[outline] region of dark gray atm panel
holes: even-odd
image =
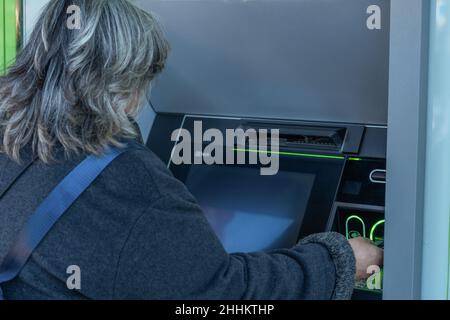
[[[177,0],[166,1],[137,0],[137,4],[155,13],[164,25],[172,50],[166,70],[157,81],[152,97],[152,104],[157,112],[316,121],[323,121],[387,125],[390,2],[386,0],[274,0],[261,1]],[[368,8],[374,4],[381,9],[381,30],[367,28]]]

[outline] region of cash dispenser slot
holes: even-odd
[[[306,128],[301,128],[296,130],[290,131],[281,131],[279,137],[281,146],[289,147],[290,146],[298,146],[330,150],[335,151],[340,151],[342,147],[343,141],[344,136],[345,138],[345,129],[328,129]]]
[[[256,138],[261,129],[268,129],[268,135],[270,138],[270,129],[275,129],[279,130],[279,147],[285,149],[308,149],[327,152],[353,154],[357,154],[359,151],[364,132],[364,126],[356,126],[334,127],[311,125],[298,125],[300,124],[290,125],[275,123],[245,122],[239,128],[245,131],[250,130],[256,130]],[[252,142],[250,138],[250,143]]]

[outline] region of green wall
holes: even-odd
[[[16,55],[17,49],[17,41],[18,37],[17,30],[17,21],[16,17],[19,8],[18,7],[19,1],[15,0],[0,0],[0,74],[3,74],[5,68],[11,64],[14,60]]]

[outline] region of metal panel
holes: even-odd
[[[420,299],[421,281],[421,265],[424,189],[424,183],[426,135],[428,54],[429,0],[396,0],[391,2],[391,35],[389,116],[388,131],[386,219],[385,232],[385,262],[384,299]]]
[[[137,4],[156,13],[164,25],[173,49],[166,70],[156,83],[152,102],[157,112],[162,112],[304,120],[360,123],[385,125],[387,121],[389,40],[389,0],[261,0],[248,1],[202,0],[136,0]],[[367,12],[370,5],[378,5],[381,9],[381,30],[368,30],[367,21],[370,16]]]
[[[449,199],[450,191],[450,133],[449,129],[450,117],[450,92],[449,88],[450,78],[450,0],[432,0],[431,14],[430,47],[430,65],[427,137],[426,180],[425,191],[424,232],[423,249],[422,299],[449,299],[449,239],[450,205]]]

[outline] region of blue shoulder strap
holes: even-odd
[[[60,182],[34,212],[29,219],[19,234],[15,242],[0,266],[0,285],[14,279],[20,272],[33,252],[53,226],[64,213],[76,200],[93,182],[109,164],[127,149],[112,148],[100,158],[92,155],[88,157],[83,161]],[[0,289],[0,300],[4,299],[1,287]]]

